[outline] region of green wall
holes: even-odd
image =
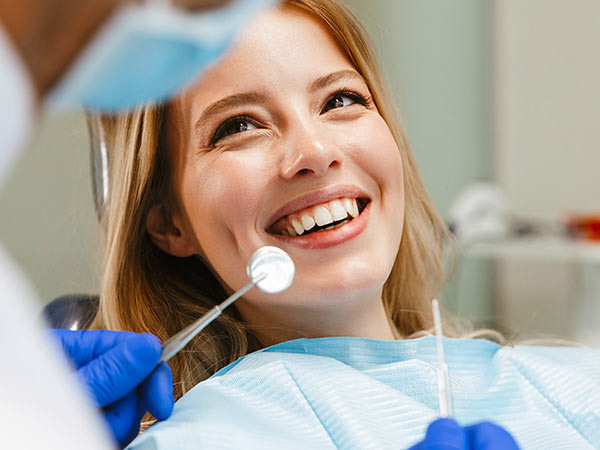
[[[424,182],[441,214],[446,217],[451,202],[462,189],[474,181],[492,176],[492,127],[492,0],[346,0],[362,21],[378,51],[383,68],[387,73],[405,130],[421,172]],[[444,295],[447,306],[481,324],[489,322],[493,315],[492,300],[493,272],[490,264],[475,260],[459,260],[454,278],[448,285]]]
[[[94,211],[90,177],[89,144],[85,120],[82,113],[71,113],[43,117],[33,132],[32,138],[0,194],[0,241],[29,278],[43,303],[65,294],[80,293],[95,293],[99,291],[97,274],[99,270],[98,248],[99,228]]]

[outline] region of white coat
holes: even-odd
[[[39,313],[34,292],[21,272],[0,243],[0,449],[107,449],[112,447],[108,432],[97,414],[84,398],[80,388],[59,351],[44,335],[42,328],[37,323]],[[4,29],[0,26],[0,190],[8,177],[9,172],[26,140],[35,118],[35,98],[30,78]]]

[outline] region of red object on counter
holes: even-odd
[[[568,216],[566,224],[569,231],[574,237],[587,240],[600,241],[600,213],[582,215],[571,214]]]

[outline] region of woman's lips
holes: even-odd
[[[306,249],[324,249],[345,243],[359,235],[366,229],[369,217],[371,203],[369,201],[357,217],[332,229],[327,229],[297,236],[287,236],[279,234],[270,234],[274,237],[285,242],[290,245],[294,245]]]

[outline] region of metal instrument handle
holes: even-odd
[[[220,304],[214,307],[198,319],[180,331],[164,342],[159,364],[168,360],[182,349],[207,326],[214,320],[229,306],[240,297],[262,280],[267,277],[267,273],[261,273],[243,287]]]

